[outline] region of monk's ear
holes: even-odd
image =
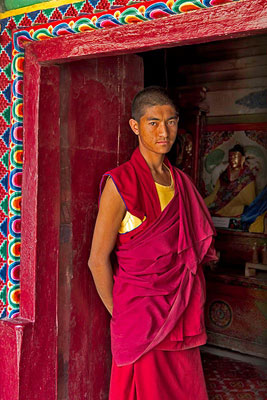
[[[133,132],[137,135],[139,135],[139,125],[137,121],[134,119],[132,118],[129,120],[129,124]]]

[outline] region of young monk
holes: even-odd
[[[139,145],[128,162],[104,174],[101,185],[102,194],[93,239],[89,265],[98,292],[104,304],[112,316],[111,323],[111,340],[113,359],[109,400],[207,400],[207,396],[199,350],[199,346],[206,342],[203,311],[205,296],[205,285],[202,268],[202,263],[217,259],[212,245],[214,230],[209,213],[202,199],[188,176],[172,166],[165,155],[169,152],[176,138],[179,117],[174,104],[162,88],[148,87],[137,94],[132,105],[132,117],[129,122],[133,133],[138,136]],[[112,267],[110,257],[115,249],[116,263]]]

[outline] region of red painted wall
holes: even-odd
[[[61,223],[59,277],[59,320],[58,333],[59,369],[59,392],[67,397],[74,400],[79,392],[79,399],[94,399],[107,398],[111,356],[110,357],[109,316],[98,297],[91,276],[87,267],[90,245],[97,209],[98,190],[101,177],[104,172],[122,162],[128,160],[135,146],[135,137],[130,131],[128,123],[131,101],[134,95],[143,85],[143,74],[142,59],[135,55],[95,59],[72,63],[62,67],[61,74]]]
[[[116,108],[116,104],[127,105],[140,83],[138,76],[142,69],[131,63],[112,62],[112,58],[101,59],[93,77],[88,75],[88,70],[93,71],[93,54],[98,57],[135,52],[164,47],[196,43],[265,32],[267,28],[266,8],[261,1],[262,8],[250,2],[240,2],[237,14],[235,3],[225,7],[223,12],[216,9],[182,15],[141,24],[84,34],[72,35],[26,45],[24,75],[24,157],[21,270],[21,318],[14,321],[0,321],[0,354],[5,363],[5,369],[0,369],[1,389],[1,400],[32,400],[55,399],[57,395],[57,381],[60,376],[59,389],[71,399],[94,399],[107,396],[107,372],[108,338],[107,334],[108,317],[96,295],[92,281],[86,265],[96,208],[97,188],[96,183],[106,169],[128,158],[133,146],[132,139],[124,129],[114,132],[114,141],[111,136],[114,120],[107,119],[104,125],[98,124],[105,114],[118,112],[118,119],[124,124],[125,116],[129,117],[129,109]],[[60,75],[60,67],[51,64],[72,61],[78,57],[91,60],[77,63],[80,74],[76,76],[76,71],[71,64]],[[105,98],[101,84],[107,77],[111,80]],[[88,127],[94,127],[96,136],[86,135]],[[120,102],[110,96],[112,86]],[[124,84],[120,85],[117,79],[125,73]],[[60,84],[63,102],[60,110]]]
[[[39,67],[29,55],[26,69],[26,92],[32,95],[25,98],[25,132],[24,155],[22,249],[21,258],[24,272],[21,278],[21,319],[0,322],[0,354],[6,368],[0,368],[0,400],[95,399],[107,399],[111,358],[109,334],[109,316],[98,297],[87,264],[97,207],[99,181],[103,173],[129,158],[136,144],[135,137],[131,132],[128,123],[131,101],[135,93],[143,87],[143,66],[141,57],[131,55],[76,62],[60,66]],[[29,69],[33,75],[27,74]]]

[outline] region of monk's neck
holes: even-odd
[[[151,171],[160,173],[161,172],[163,171],[163,164],[165,156],[165,154],[159,154],[146,151],[143,149],[139,147],[140,151],[140,152],[145,160]]]
[[[171,184],[171,182],[170,171],[165,167],[164,162],[165,154],[148,153],[148,154],[140,149],[140,151],[146,162],[151,172],[154,181],[160,184],[167,186]]]

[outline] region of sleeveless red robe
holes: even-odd
[[[110,396],[110,400],[142,400],[157,399],[194,398],[193,393],[188,397],[173,397],[160,393],[155,397],[157,391],[150,397],[127,393],[126,388],[120,393],[123,383],[119,380],[130,381],[126,385],[128,389],[133,385],[134,391],[146,392],[145,386],[137,378],[139,369],[147,370],[148,376],[143,378],[142,382],[148,382],[151,371],[157,376],[155,365],[161,365],[162,382],[168,378],[163,372],[169,370],[168,363],[176,365],[176,370],[168,377],[175,383],[172,390],[177,391],[183,381],[181,394],[187,386],[193,390],[188,379],[178,379],[182,370],[191,372],[202,370],[197,346],[205,343],[206,339],[203,314],[205,295],[205,286],[201,263],[216,258],[212,247],[214,230],[209,213],[202,199],[189,178],[180,171],[173,169],[167,159],[164,159],[172,174],[175,184],[175,196],[162,213],[151,171],[137,148],[130,161],[104,175],[112,178],[129,212],[142,220],[146,217],[145,221],[138,229],[123,235],[119,235],[116,251],[118,264],[114,271],[114,310],[111,322],[111,328],[113,363]],[[202,374],[201,384],[203,395],[197,398],[205,399],[206,393]],[[190,357],[186,357],[187,350],[175,351],[189,348]],[[192,364],[192,360],[198,360],[198,364]],[[202,392],[198,388],[198,395]]]

